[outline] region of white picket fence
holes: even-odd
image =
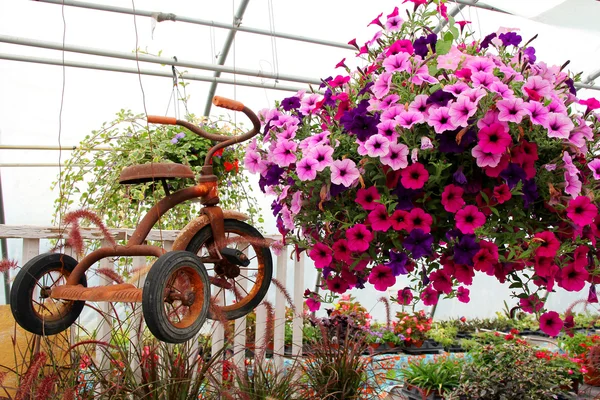
[[[304,252],[299,259],[290,260],[288,248],[284,246],[278,257],[273,252],[274,266],[274,277],[285,287],[291,287],[292,282],[287,282],[288,269],[293,267],[293,289],[291,293],[297,312],[293,320],[293,331],[292,356],[302,355],[303,298],[304,286]],[[57,239],[62,236],[58,227],[5,225],[0,224],[0,238],[22,240],[22,254],[19,265],[24,265],[27,261],[40,254],[40,241],[44,239]],[[274,308],[273,359],[275,368],[282,368],[285,351],[285,332],[286,296],[272,284],[267,297]],[[235,335],[232,343],[226,343],[233,346],[233,362],[240,367],[244,364],[246,349],[246,318],[241,318],[235,321]],[[262,303],[256,310],[256,325],[255,348],[263,348],[267,340],[267,310]],[[213,354],[224,346],[225,335],[222,324],[209,320],[201,331],[210,331],[212,338]],[[179,231],[153,230],[148,236],[148,240],[161,242],[166,250],[170,250]],[[113,333],[110,319],[105,318],[96,328],[97,340],[108,341]],[[83,240],[103,240],[103,235],[97,228],[80,228]],[[133,233],[133,229],[108,229],[116,240],[125,240]],[[133,257],[132,268],[143,267],[146,263],[146,257]],[[99,268],[115,268],[110,259],[101,259]],[[110,303],[97,303],[99,307],[105,315],[109,315]],[[131,359],[132,371],[139,371],[140,360]],[[141,332],[129,337],[133,344],[139,343]],[[100,356],[97,362],[102,365],[108,361],[102,358],[103,351],[96,351]],[[100,284],[111,284],[104,276],[100,275]],[[132,326],[143,325],[143,321],[132,321]],[[265,351],[257,351],[255,356],[264,356]],[[136,283],[143,286],[143,277]],[[75,335],[72,329],[72,340],[75,340]],[[94,330],[94,327],[85,327],[89,330]],[[136,314],[141,319],[141,311]],[[72,252],[65,251],[76,258]],[[217,288],[212,288],[215,295]],[[271,239],[279,239],[272,235]]]

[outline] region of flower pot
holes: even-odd
[[[381,344],[379,343],[369,343],[369,348],[373,350],[375,350],[379,348]]]
[[[438,391],[434,391],[427,389],[422,389],[410,384],[405,384],[401,392],[404,397],[408,400],[443,400],[444,398]]]
[[[407,346],[406,342],[402,349],[406,353],[411,355],[432,354],[438,354],[444,350],[442,346],[438,343],[434,341],[430,340],[426,340],[415,343],[414,341],[410,341]],[[418,347],[415,345],[417,344],[421,345]]]
[[[584,376],[584,383],[590,386],[600,386],[600,371],[590,366],[586,366],[586,367],[588,371]]]

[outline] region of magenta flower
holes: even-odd
[[[432,282],[433,286],[435,290],[441,293],[449,294],[452,290],[452,278],[444,269],[440,269],[435,271],[430,274],[429,278]]]
[[[386,207],[382,204],[377,204],[373,210],[368,214],[367,219],[371,225],[371,228],[375,231],[386,232],[391,226],[391,222],[388,215]]]
[[[422,113],[417,111],[413,111],[409,109],[409,111],[403,111],[395,117],[395,121],[404,128],[410,129],[414,124],[421,123],[426,120]]]
[[[477,105],[470,100],[467,96],[459,96],[457,100],[450,105],[449,114],[451,118],[451,122],[457,127],[461,126],[465,128],[468,124],[468,120],[477,110]]]
[[[561,244],[560,242],[552,232],[548,231],[544,231],[542,232],[537,232],[534,236],[540,244],[538,248],[537,247],[534,254],[538,257],[549,257],[554,258]]]
[[[591,203],[590,199],[586,196],[579,196],[569,201],[567,208],[567,217],[575,224],[581,227],[584,227],[592,224],[595,218],[598,214],[598,210],[596,206]]]
[[[579,265],[575,262],[571,262],[561,269],[557,277],[558,285],[568,291],[577,292],[583,289],[585,285],[586,281],[589,277],[589,273],[588,272],[583,265]]]
[[[486,217],[483,213],[479,211],[477,207],[472,205],[469,205],[462,209],[458,211],[455,216],[456,226],[463,234],[474,234],[474,230],[484,225],[486,221]]]
[[[385,69],[386,72],[395,72],[399,71],[404,72],[408,71],[410,68],[410,54],[404,52],[400,52],[400,53],[393,55],[388,56],[383,62],[382,65]]]
[[[402,305],[406,305],[410,304],[413,300],[414,297],[412,292],[409,287],[406,287],[398,291],[397,297],[398,299],[398,303]]]
[[[393,274],[391,268],[384,265],[377,265],[372,269],[370,274],[368,280],[374,286],[376,290],[381,291],[385,291],[396,283],[396,278]]]
[[[560,318],[558,312],[551,311],[543,314],[540,318],[540,329],[545,333],[551,336],[557,336],[560,332],[563,326],[563,322]]]
[[[579,179],[577,175],[570,175],[567,170],[564,174],[565,182],[565,186],[564,191],[568,194],[573,197],[573,198],[577,196],[581,193],[582,183]]]
[[[313,158],[309,157],[305,157],[296,165],[296,170],[298,177],[301,181],[310,181],[316,179],[317,171],[318,161]]]
[[[401,114],[404,110],[404,106],[395,105],[397,106],[392,106],[388,108],[383,111],[380,118],[382,122],[384,121],[391,120],[395,120],[397,116]]]
[[[409,105],[408,111],[423,113],[427,112],[428,109],[427,100],[429,96],[421,94],[417,95],[414,99]]]
[[[348,247],[351,251],[362,252],[367,251],[373,238],[372,232],[368,230],[366,226],[362,224],[356,224],[351,228],[347,229],[346,233],[346,237],[348,241]]]
[[[511,199],[512,195],[509,186],[505,183],[498,186],[494,187],[493,193],[494,199],[499,203],[497,204],[502,204],[507,201]]]
[[[342,160],[335,160],[330,167],[331,171],[331,183],[338,185],[342,185],[346,187],[350,187],[358,178],[360,174],[357,168],[355,162],[347,158]]]
[[[380,158],[381,163],[390,167],[395,171],[408,167],[408,158],[409,150],[406,145],[393,142],[389,144],[388,152],[386,155]]]
[[[327,167],[331,166],[333,162],[332,153],[333,155],[334,150],[331,146],[327,145],[319,145],[310,149],[307,155],[308,156],[314,159],[318,162],[315,168],[318,172],[322,171]]]
[[[373,86],[372,90],[376,97],[380,99],[389,93],[392,81],[393,74],[386,72],[381,74]]]
[[[335,293],[342,294],[346,292],[349,288],[349,286],[348,282],[341,277],[339,276],[335,276],[326,280],[327,286],[329,290]]]
[[[423,209],[415,207],[408,214],[405,218],[406,224],[406,231],[410,232],[415,229],[421,229],[425,233],[429,233],[431,230],[431,225],[433,221],[432,216],[424,211]]]
[[[573,161],[569,153],[565,151],[563,154],[564,167],[570,175],[578,175],[579,171],[577,167],[573,164]]]
[[[472,150],[471,153],[476,159],[477,166],[481,168],[488,167],[494,168],[499,164],[502,158],[502,154],[498,154],[486,152],[478,145],[475,145]]]
[[[321,269],[330,265],[332,261],[332,251],[329,247],[322,243],[318,242],[312,247],[309,253],[309,257],[315,262],[315,267]]]
[[[498,119],[501,121],[513,122],[519,124],[517,123],[521,123],[522,119],[527,113],[524,107],[524,101],[520,98],[516,97],[514,98],[501,100],[496,103],[496,105],[499,111]]]
[[[296,156],[295,152],[297,148],[297,143],[289,140],[285,140],[281,141],[278,141],[273,151],[272,156],[272,161],[280,167],[286,167],[295,162],[296,162]]]
[[[448,107],[440,107],[436,109],[431,109],[429,113],[429,117],[427,121],[428,124],[433,127],[436,133],[440,134],[448,130],[453,130],[458,127],[452,122]]]
[[[390,218],[392,230],[393,228],[395,231],[406,230],[407,230],[408,226],[407,219],[409,213],[407,211],[401,210],[397,210],[396,209]]]
[[[367,151],[367,155],[371,157],[379,157],[384,156],[388,154],[389,145],[390,143],[386,137],[380,134],[375,134],[368,138],[364,145]]]
[[[470,290],[462,286],[460,286],[457,291],[457,298],[460,302],[465,303],[469,303],[470,301],[470,296],[469,298],[470,292]]]
[[[357,192],[355,201],[359,204],[366,210],[373,210],[378,204],[376,201],[380,199],[380,195],[377,190],[376,186],[372,186],[368,188],[360,188]]]
[[[352,258],[350,250],[348,247],[348,243],[346,239],[339,239],[332,245],[332,253],[335,260],[347,263],[351,262]]]
[[[600,180],[600,158],[595,158],[595,159],[588,163],[588,167],[592,172],[594,179],[599,180]]]
[[[574,128],[574,124],[569,117],[563,114],[556,113],[550,112],[548,115],[546,124],[545,126],[548,130],[548,137],[555,138],[569,139],[571,130]]]
[[[393,16],[393,17],[387,19],[386,23],[385,24],[385,29],[392,32],[397,31],[401,28],[403,21],[401,18],[397,16]]]
[[[493,73],[489,73],[481,71],[480,72],[476,72],[471,75],[471,80],[473,84],[473,87],[489,88],[493,83],[498,81],[498,79]]]
[[[432,306],[438,303],[439,293],[434,289],[433,289],[431,285],[428,285],[423,291],[420,298],[425,306]]]
[[[472,72],[472,73],[481,72],[489,73],[490,74],[494,72],[495,64],[489,58],[485,57],[474,57],[468,61],[466,65]]]
[[[309,311],[314,312],[318,311],[320,309],[321,303],[318,301],[312,298],[308,298],[305,302],[307,306],[309,309]]]
[[[392,120],[388,120],[380,122],[377,126],[378,133],[386,138],[390,142],[396,142],[399,135],[396,129],[398,122],[393,119]]]
[[[463,264],[456,264],[454,267],[454,272],[453,274],[455,279],[459,282],[466,285],[471,285],[473,281],[473,278],[475,275],[474,267]]]
[[[262,160],[260,155],[257,151],[247,150],[244,159],[244,164],[246,168],[249,172],[254,173],[261,173],[261,174],[265,171],[267,167],[264,160]]]
[[[401,170],[401,182],[404,188],[411,189],[418,189],[422,188],[427,181],[429,177],[429,173],[421,163],[415,163]]]
[[[448,184],[444,189],[441,202],[445,210],[449,212],[454,213],[461,209],[465,204],[465,202],[462,197],[464,190],[460,187],[453,184]]]
[[[479,140],[478,144],[482,151],[486,153],[499,154],[506,152],[507,147],[511,144],[512,140],[511,136],[506,132],[501,124],[497,123],[492,123],[489,127],[485,127],[480,130],[477,135]]]
[[[472,89],[465,83],[460,81],[453,84],[447,85],[442,89],[443,91],[451,93],[458,97],[460,95],[467,90]],[[471,98],[467,96],[466,98],[467,98],[473,102]]]
[[[526,298],[521,298],[519,304],[520,302],[520,308],[524,311],[531,314],[540,310],[544,305],[543,301],[539,298],[537,294],[533,294]]]

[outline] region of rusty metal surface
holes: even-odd
[[[172,250],[185,250],[193,236],[203,228],[210,223],[207,215],[201,215],[188,223],[179,233],[173,244]],[[246,221],[249,217],[245,214],[236,211],[228,210],[223,210],[224,219],[235,219],[241,221]]]
[[[217,251],[226,246],[225,238],[224,223],[224,216],[223,212],[221,208],[217,206],[209,206],[202,208],[201,213],[208,216],[210,224],[212,229],[213,237],[216,247]],[[220,259],[220,254],[217,254]]]
[[[145,164],[135,165],[124,168],[119,177],[119,183],[124,184],[130,184],[148,182],[155,180],[175,178],[188,179],[194,179],[195,176],[192,170],[186,165],[174,163],[149,163]]]
[[[103,247],[94,251],[83,258],[77,265],[68,277],[67,284],[75,286],[88,269],[96,262],[103,258],[109,257],[126,256],[150,256],[159,257],[167,251],[157,246],[143,245],[129,245],[127,246]]]
[[[216,184],[208,184],[204,183],[180,190],[162,199],[152,207],[139,223],[128,242],[128,246],[135,245],[141,245],[144,241],[152,228],[156,223],[160,217],[170,209],[183,202],[195,198],[200,198],[209,194],[211,190],[215,190]]]
[[[55,287],[51,289],[50,297],[56,299],[70,300],[91,301],[127,302],[142,302],[142,289],[129,284],[125,283],[119,284],[95,287],[84,287],[81,285],[64,285]]]

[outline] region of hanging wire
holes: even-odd
[[[60,105],[58,123],[58,145],[59,149],[58,156],[58,167],[59,171],[58,180],[59,195],[60,199],[63,199],[64,193],[62,185],[62,146],[61,142],[62,128],[62,119],[64,104],[66,81],[65,51],[66,37],[66,30],[65,5],[63,0],[61,9],[61,13],[63,24],[62,49],[61,58],[62,56],[62,84]],[[64,230],[62,226],[63,215],[62,214],[62,207],[59,207],[58,214],[58,225],[61,238]]]
[[[269,22],[270,32],[272,33],[271,38],[272,55],[273,59],[274,72],[276,76],[275,82],[278,82],[279,69],[278,58],[277,44],[275,36],[273,35],[275,31],[275,22],[273,5],[272,0],[268,0],[269,18]]]
[[[233,38],[233,68],[234,72],[233,77],[234,83],[233,87],[234,93],[234,97],[233,95],[234,100],[237,100],[237,87],[236,80],[237,82],[236,65],[236,44],[237,40],[235,35]],[[235,0],[232,0],[232,24],[236,24],[235,7]],[[237,114],[235,111],[233,114],[234,121],[234,125],[237,129]]]

